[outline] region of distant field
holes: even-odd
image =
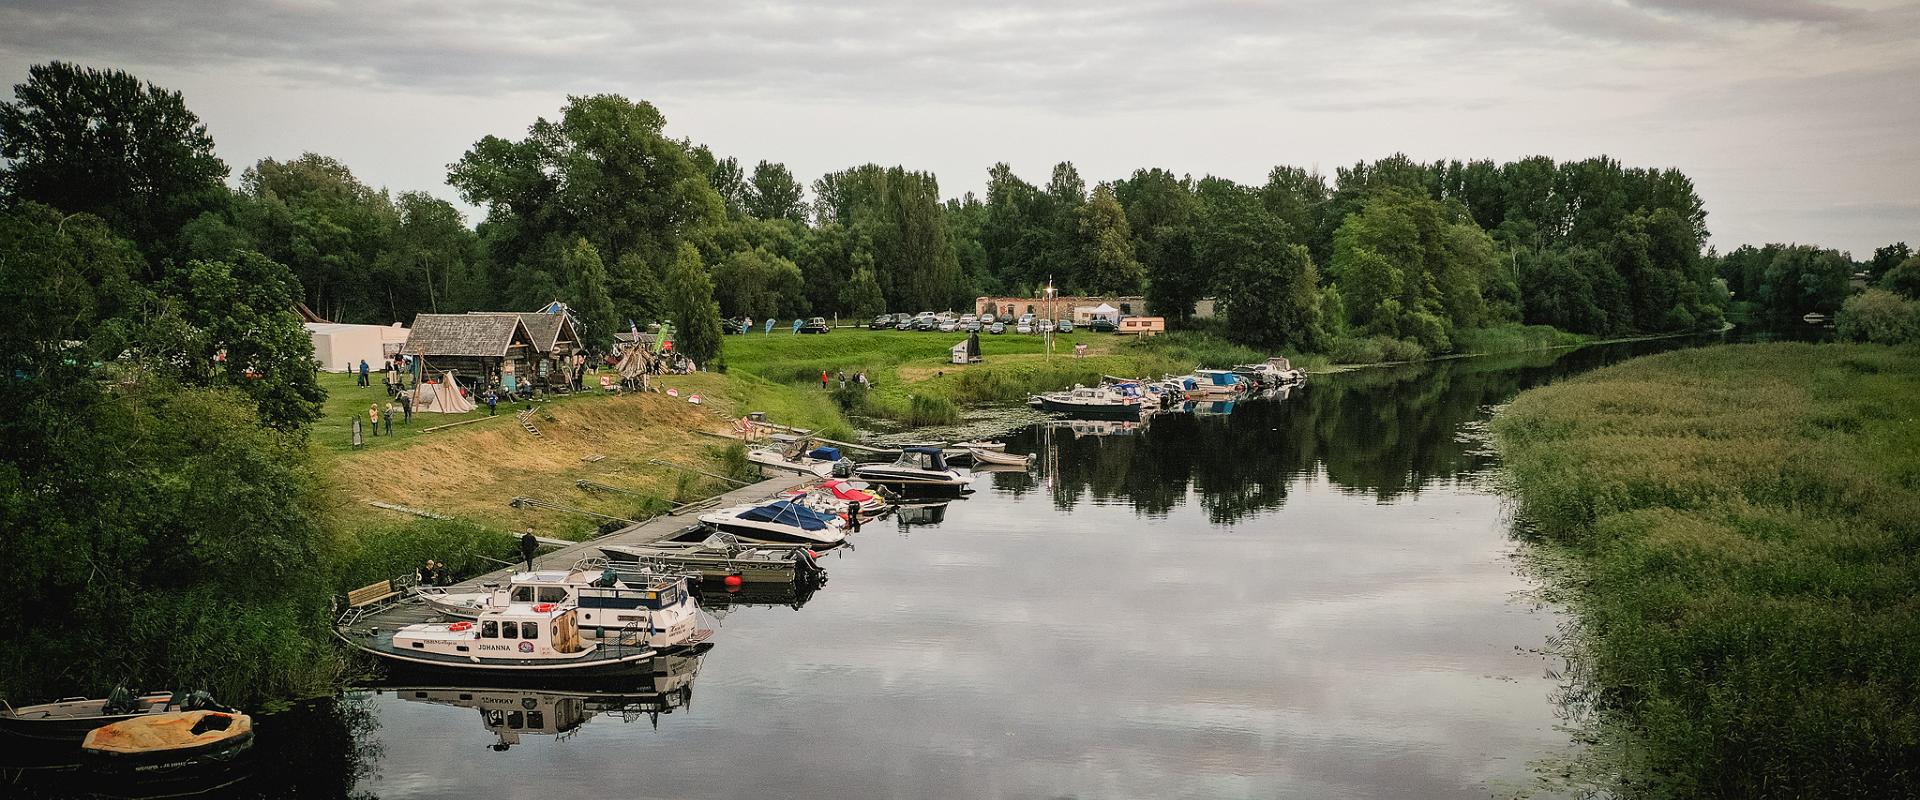
[[[1625,795],[1667,797],[1920,797],[1920,448],[1920,350],[1863,345],[1768,344],[1691,349],[1642,358],[1521,394],[1494,422],[1496,436],[1524,516],[1552,547],[1565,550],[1573,571],[1558,582],[1578,614],[1576,666],[1600,715],[1590,777]]]

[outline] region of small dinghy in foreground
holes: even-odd
[[[157,693],[136,697],[121,687],[105,699],[69,698],[45,704],[0,709],[0,729],[7,733],[40,740],[78,742],[89,732],[102,726],[147,715],[191,709],[182,706],[188,699],[184,693]]]
[[[106,768],[119,771],[140,772],[164,771],[229,760],[249,746],[253,738],[251,719],[247,714],[226,711],[201,710],[151,714],[102,726],[89,732],[81,743],[83,752],[96,759]]]

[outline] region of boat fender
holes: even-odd
[[[472,629],[472,623],[467,621],[461,621],[450,624],[447,629],[451,632],[463,632]]]
[[[554,610],[555,606],[553,603],[540,603],[533,606],[532,610],[537,613],[548,613]]]

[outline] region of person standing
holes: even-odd
[[[823,370],[820,377],[823,390],[829,390],[829,382],[830,378],[829,373],[825,370]]]
[[[487,404],[489,411],[489,416],[495,416],[497,412],[497,407],[498,395],[493,389],[489,388],[484,394],[483,399]]]
[[[526,531],[520,539],[520,550],[526,563],[527,571],[532,572],[534,568],[533,560],[538,551],[539,543],[531,531]]]
[[[372,428],[372,435],[376,437],[380,435],[379,425],[380,421],[380,413],[378,404],[371,404],[368,412],[370,424]]]
[[[403,424],[410,424],[413,405],[413,399],[411,391],[402,391],[399,396],[400,404],[403,416]]]
[[[385,435],[392,436],[393,419],[396,414],[396,409],[394,403],[390,402],[382,409],[382,416],[385,429]]]
[[[358,387],[365,388],[370,386],[369,377],[369,366],[367,360],[363,359],[359,361],[358,370]]]

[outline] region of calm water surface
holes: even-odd
[[[266,796],[421,798],[790,797],[1489,797],[1529,787],[1531,761],[1568,749],[1552,700],[1558,663],[1537,653],[1560,621],[1554,609],[1537,608],[1515,563],[1506,508],[1488,484],[1495,463],[1478,432],[1490,409],[1524,388],[1678,343],[1668,341],[1322,376],[1285,399],[1242,403],[1228,416],[1163,416],[1134,431],[1095,425],[1035,427],[1008,438],[1010,450],[1043,454],[1035,473],[980,475],[972,497],[869,525],[851,548],[824,558],[832,580],[801,606],[737,604],[719,611],[717,645],[706,656],[663,663],[656,679],[595,694],[390,687],[263,719],[253,763],[271,765],[236,788]]]

